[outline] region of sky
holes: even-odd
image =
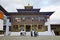
[[[18,11],[15,9],[19,9],[20,7],[20,9],[25,8],[23,7],[29,4],[35,8],[40,8],[41,10],[39,11],[44,12],[50,11],[48,12],[52,11],[56,11],[51,15],[50,19],[50,23],[53,24],[60,24],[60,0],[0,0],[0,5],[1,5],[9,12]]]

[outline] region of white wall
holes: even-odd
[[[3,30],[3,21],[4,20],[0,19],[0,30]]]
[[[55,35],[51,32],[47,31],[43,32],[38,32],[38,34],[39,36],[43,35],[47,35],[50,36],[48,35],[53,36]],[[20,32],[10,32],[10,34],[9,32],[10,36],[20,36]],[[30,32],[26,32],[27,37],[28,36],[31,36]]]
[[[9,32],[10,36],[20,36],[20,32],[10,32],[10,34]],[[30,32],[26,32],[26,35],[29,36],[31,35]]]
[[[53,33],[48,31],[44,31],[46,32],[38,32],[38,35],[48,35],[53,36]]]
[[[10,36],[20,36],[20,32],[10,32]]]

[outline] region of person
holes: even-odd
[[[34,30],[31,31],[31,36],[34,36]]]
[[[23,30],[21,30],[20,33],[21,36],[24,36],[25,35],[25,31]]]
[[[31,32],[31,36],[33,36],[32,31]]]
[[[23,34],[22,29],[20,32],[21,37]]]
[[[34,31],[34,36],[37,37],[38,33],[37,35],[37,31]]]

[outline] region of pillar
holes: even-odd
[[[51,32],[50,21],[50,19],[47,19],[48,23],[48,32]]]
[[[9,35],[9,19],[6,19],[6,36]]]
[[[0,30],[3,30],[3,21],[4,20],[0,19]]]

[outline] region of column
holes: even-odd
[[[6,19],[6,36],[9,35],[9,19]]]
[[[32,23],[31,25],[31,32],[32,30]]]
[[[50,19],[47,19],[48,23],[48,32],[51,32],[50,21]]]
[[[0,19],[0,30],[3,30],[3,21],[4,20]]]

